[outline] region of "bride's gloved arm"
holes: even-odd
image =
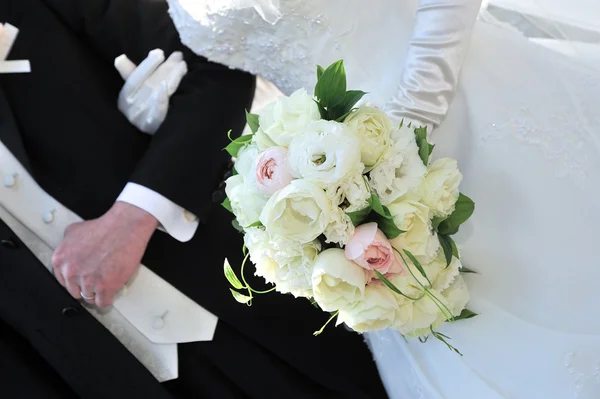
[[[395,120],[408,119],[420,125],[427,125],[429,132],[441,123],[445,116],[456,90],[458,77],[470,40],[470,35],[481,5],[481,0],[420,0],[414,29],[400,81],[398,94],[384,108]]]

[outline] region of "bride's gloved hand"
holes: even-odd
[[[481,5],[481,0],[420,0],[416,16],[416,21],[399,85],[398,95],[385,105],[384,109],[394,119],[398,121],[413,122],[413,126],[428,126],[428,134],[441,123],[445,116],[456,90],[458,77],[470,39],[470,35]]]
[[[119,95],[118,107],[131,123],[144,133],[153,134],[157,131],[167,115],[170,96],[175,93],[181,81],[187,72],[187,65],[181,52],[173,52],[166,61],[163,51],[159,49],[151,51],[146,59],[138,66],[128,59],[126,55],[121,55],[115,59],[115,67],[126,81]]]

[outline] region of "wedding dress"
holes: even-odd
[[[258,74],[276,84],[286,95],[303,86],[311,92],[316,78],[316,64],[324,66],[344,58],[350,88],[370,92],[366,100],[387,108],[396,118],[410,118],[434,127],[435,156],[457,157],[464,177],[462,190],[476,201],[476,214],[456,235],[465,265],[479,273],[466,275],[472,298],[469,308],[480,314],[477,318],[446,324],[442,329],[464,356],[456,355],[438,341],[405,340],[397,333],[389,330],[365,334],[391,398],[437,398],[596,399],[600,397],[600,318],[597,311],[600,300],[600,260],[597,236],[600,216],[600,72],[572,58],[533,43],[514,30],[476,20],[480,0],[380,0],[372,3],[361,0],[214,0],[169,0],[172,16],[185,44],[208,59]]]

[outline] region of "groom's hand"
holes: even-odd
[[[112,304],[116,294],[134,274],[138,268],[149,241],[158,224],[157,220],[144,210],[123,202],[117,202],[106,214],[97,219],[71,225],[66,231],[63,241],[53,255],[52,263],[56,278],[69,292],[76,299],[83,298],[88,302],[103,308]]]

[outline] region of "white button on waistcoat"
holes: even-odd
[[[56,210],[53,209],[45,213],[44,214],[42,218],[44,223],[47,224],[51,224],[55,219],[55,214]]]
[[[18,175],[17,173],[13,173],[11,174],[6,174],[4,177],[4,186],[7,188],[11,188],[15,186]]]

